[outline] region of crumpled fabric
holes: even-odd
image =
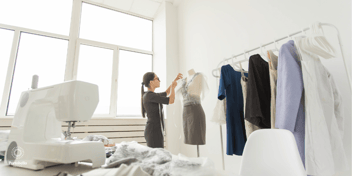
[[[146,146],[141,145],[134,141],[130,142],[123,142],[115,145],[116,151],[112,156],[106,160],[106,166],[115,162],[121,162],[118,164],[125,164],[124,161],[128,162],[132,166],[136,165],[141,167],[144,171],[151,175],[156,176],[172,175],[175,176],[191,176],[212,175],[216,175],[211,173],[215,171],[214,164],[209,160],[200,160],[190,159],[186,157],[181,157],[173,158],[172,154],[168,151],[162,148],[150,148]]]

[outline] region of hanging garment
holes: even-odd
[[[245,113],[245,109],[247,94],[247,87],[248,77],[245,76],[243,70],[241,70],[241,83],[243,95],[243,101],[244,109],[243,109]],[[259,127],[246,120],[245,121],[245,126],[246,136],[248,140],[249,135],[256,130],[260,129]]]
[[[161,104],[169,104],[169,97],[167,97],[167,93],[166,92],[160,93],[156,93],[151,91],[147,91],[143,96],[143,101],[144,107],[146,111],[148,119],[147,122],[145,129],[144,134],[147,144],[148,147],[157,148],[164,148],[164,124],[163,111],[162,113],[163,105]]]
[[[247,90],[247,94],[245,114],[245,119],[255,125],[261,128],[271,128],[270,113],[270,103],[271,95],[270,84],[269,67],[268,62],[262,59],[262,58],[259,54],[255,54],[250,57],[249,62]]]
[[[328,48],[322,47],[322,48],[311,46],[316,44],[320,44],[315,37],[323,37],[325,36],[315,36],[304,38],[299,37],[295,38],[295,45],[300,55],[305,93],[305,142],[306,170],[308,175],[333,175],[337,172],[348,170],[347,161],[342,139],[343,137],[343,109],[341,97],[337,89],[331,74],[328,71],[322,64],[319,58],[315,53],[329,53]],[[316,52],[316,50],[322,50],[322,52]]]
[[[301,64],[298,58],[297,52],[294,45],[294,41],[291,40],[281,46],[279,54],[277,70],[277,86],[276,109],[276,116],[275,127],[279,129],[284,129],[288,130],[292,132],[295,138],[300,156],[304,165],[305,162],[305,151],[304,147],[305,133],[305,119],[303,97],[303,80],[302,75]]]
[[[215,123],[217,123],[221,125],[224,124],[226,124],[226,98],[222,100],[217,99],[217,101],[216,105],[214,109],[212,118],[209,120]]]
[[[212,118],[209,120],[215,123],[217,123],[221,125],[224,124],[226,124],[226,98],[222,100],[217,99],[217,101],[216,105],[214,109]],[[216,85],[218,88],[219,84],[219,82],[217,82],[218,84]]]
[[[270,108],[271,116],[271,128],[274,129],[275,129],[275,116],[276,112],[275,107],[276,109],[276,103],[277,77],[277,70],[278,60],[278,56],[275,55],[272,50],[268,50],[269,68],[270,78],[271,96],[271,110]]]
[[[204,145],[206,142],[206,123],[205,114],[203,109],[201,105],[201,99],[203,99],[208,91],[208,86],[205,79],[204,75],[200,73],[195,73],[191,79],[188,82],[187,79],[188,78],[182,79],[182,86],[180,90],[178,90],[182,93],[183,101],[183,126],[185,141],[184,139],[185,144],[198,145]]]
[[[226,65],[221,68],[220,82],[218,95],[218,99],[223,100],[226,96],[227,106],[226,116],[227,140],[227,155],[242,155],[246,140],[246,135],[244,123],[243,101],[243,97],[242,90],[240,83],[241,77],[241,72],[235,71],[230,65]],[[247,77],[248,75],[246,72],[245,74]]]

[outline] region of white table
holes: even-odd
[[[89,163],[80,163],[76,168],[74,164],[70,164],[51,166],[46,168],[42,170],[34,171],[29,169],[14,167],[5,164],[4,160],[0,161],[0,176],[52,176],[56,175],[60,172],[66,171],[68,173],[72,175],[80,175],[80,174],[94,170]]]

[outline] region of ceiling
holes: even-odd
[[[125,11],[130,12],[144,16],[151,18],[154,18],[160,5],[165,1],[169,2],[177,6],[180,0],[90,0],[99,3],[116,8]]]

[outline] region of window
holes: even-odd
[[[10,25],[32,29],[53,33],[64,35],[69,35],[70,22],[71,18],[72,4],[72,0],[14,0],[5,0],[0,2],[0,23]]]
[[[118,77],[117,112],[117,116],[141,116],[141,84],[143,80],[143,75],[147,72],[152,71],[152,55],[138,53],[121,50],[119,52],[119,60]]]
[[[119,45],[143,50],[152,51],[152,21],[130,15],[111,10],[93,5],[82,3],[82,10],[80,32],[80,38],[86,39]]]
[[[14,33],[13,31],[9,30],[0,29],[0,46],[1,50],[0,55],[0,101],[2,100],[3,90],[6,78],[8,66],[12,44],[13,37]]]
[[[66,60],[68,41],[54,38],[47,37],[31,34],[25,33],[21,33],[20,43],[17,56],[16,63],[11,90],[7,115],[14,115],[20,96],[22,92],[27,90],[31,87],[32,75],[39,75],[38,88],[60,83],[64,82],[64,76]]]
[[[80,45],[80,50],[79,55],[77,75],[77,80],[79,80],[91,83],[98,85],[99,93],[99,102],[94,114],[109,114],[110,110],[111,85],[113,53],[113,50],[96,47],[89,46],[85,45]]]
[[[7,102],[0,105],[0,118],[14,115],[22,92],[30,89],[33,75],[39,75],[38,88],[52,85],[75,79],[95,84],[99,86],[99,103],[92,117],[141,117],[140,108],[141,84],[144,73],[152,71],[153,59],[153,42],[152,37],[153,33],[153,21],[145,17],[138,17],[97,5],[94,1],[82,0],[31,0],[0,1],[0,102]],[[71,16],[80,17],[71,19]],[[4,91],[6,96],[3,97]]]

